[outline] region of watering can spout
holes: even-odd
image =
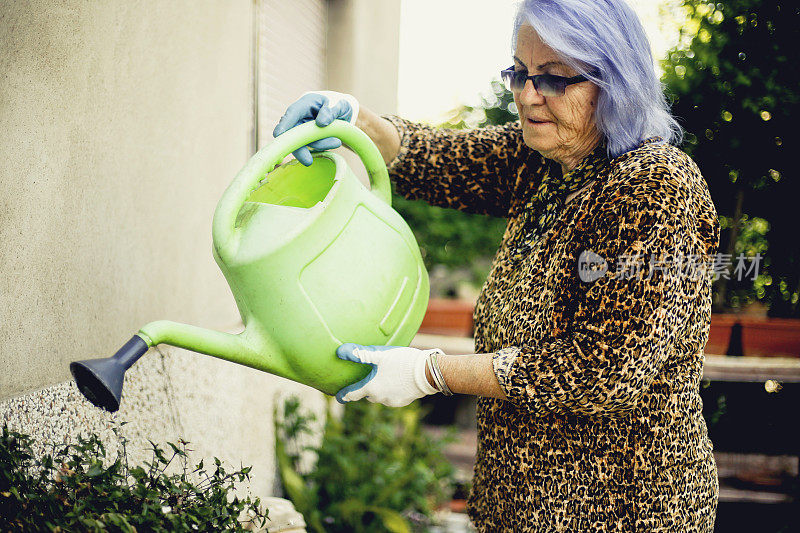
[[[205,354],[238,363],[248,365],[248,355],[252,355],[253,351],[244,340],[244,332],[240,334],[231,334],[171,321],[162,320],[149,323],[140,329],[137,335],[144,339],[151,347],[160,344],[165,344]]]
[[[111,357],[107,358],[78,361],[70,363],[70,370],[80,391],[91,403],[113,413],[119,409],[125,372],[148,350],[149,346],[141,337],[135,335]]]
[[[77,361],[70,364],[70,370],[81,393],[95,405],[111,412],[117,411],[120,404],[125,372],[152,347],[162,343],[209,355],[249,366],[255,366],[254,362],[258,359],[257,353],[245,340],[245,332],[235,335],[170,321],[155,321],[145,326],[111,357],[106,358]],[[282,369],[276,368],[271,371],[280,374]]]

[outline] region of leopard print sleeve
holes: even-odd
[[[473,129],[454,129],[438,128],[409,121],[393,115],[383,115],[398,129],[401,139],[401,147],[398,156],[386,166],[398,194],[410,200],[421,199],[434,206],[456,209],[465,212],[506,218],[516,205],[516,197],[524,192],[517,191],[517,183],[531,184],[543,169],[545,162],[543,158],[524,144],[519,123],[515,121],[501,126],[491,126]]]
[[[575,281],[578,287],[574,301],[565,304],[567,320],[550,334],[524,345],[506,347],[493,354],[494,372],[509,401],[532,412],[606,416],[623,415],[633,409],[638,398],[647,390],[678,344],[682,331],[687,328],[686,302],[697,298],[697,282],[687,280],[679,258],[702,256],[706,259],[716,251],[698,235],[696,216],[690,208],[694,193],[680,173],[695,171],[687,165],[676,173],[669,165],[637,161],[635,168],[616,168],[601,191],[589,217],[576,223],[582,227],[580,248],[592,251],[606,260],[607,271],[592,281]]]

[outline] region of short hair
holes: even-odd
[[[514,50],[519,29],[525,23],[531,25],[543,42],[552,48],[566,63],[598,85],[600,92],[595,115],[597,127],[605,139],[609,156],[616,157],[635,148],[643,140],[657,136],[670,143],[679,145],[683,138],[683,130],[672,115],[661,83],[655,71],[650,45],[638,16],[624,0],[525,0],[520,3],[515,17],[512,44]]]

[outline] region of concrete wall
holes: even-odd
[[[254,150],[270,141],[272,128],[287,106],[303,91],[325,87],[329,48],[341,49],[348,32],[328,31],[328,2],[320,0],[155,1],[96,2],[40,1],[0,3],[0,283],[0,422],[33,435],[40,444],[73,441],[78,433],[93,432],[103,435],[112,449],[116,430],[126,434],[134,460],[147,459],[147,441],[190,440],[197,458],[216,456],[234,465],[253,464],[251,489],[260,497],[278,492],[274,462],[273,408],[290,395],[300,396],[307,408],[320,413],[326,398],[312,389],[255,370],[165,346],[152,350],[127,373],[122,408],[113,416],[86,403],[68,377],[69,361],[110,355],[147,321],[165,318],[232,332],[240,326],[235,304],[211,254],[211,220],[218,197]],[[397,79],[388,77],[381,89],[370,88],[366,104],[379,103],[380,111],[394,111]],[[337,68],[347,68],[359,53],[340,59]],[[385,29],[399,24],[374,14]],[[397,55],[381,68],[397,71]]]
[[[66,380],[70,361],[88,356],[110,355],[147,321],[168,318],[212,327],[231,326],[238,318],[226,284],[212,258],[210,223],[218,197],[248,157],[251,98],[250,30],[253,12],[250,2],[135,1],[105,2],[43,1],[2,3],[0,23],[0,151],[2,158],[0,200],[0,397],[4,398]]]
[[[380,114],[397,112],[399,49],[400,0],[329,0],[328,5],[327,71],[326,89],[353,94],[359,101],[360,105]],[[368,175],[358,157],[348,150],[341,148],[335,151],[342,155],[363,183],[368,184]]]
[[[330,0],[329,5],[329,24],[327,66],[327,85],[332,90],[350,93],[357,97],[360,103],[377,113],[394,113],[397,109],[397,91],[398,79],[400,0]]]
[[[257,371],[165,346],[150,352],[128,374],[121,411],[111,416],[88,405],[68,379],[69,361],[110,355],[146,321],[167,318],[224,330],[236,330],[238,319],[235,304],[211,254],[211,220],[218,197],[253,151],[255,30],[259,14],[287,2],[134,1],[106,3],[41,1],[4,3],[0,10],[0,154],[0,371],[0,421],[34,435],[40,443],[71,441],[79,432],[94,431],[113,441],[122,421],[135,459],[147,458],[147,441],[190,440],[197,456],[218,456],[234,464],[253,464],[253,490],[261,496],[276,492],[272,409],[279,397],[298,393],[311,410],[323,407],[321,393]],[[320,79],[325,75],[322,45],[311,51],[282,35],[260,45],[280,50],[288,58],[313,54],[319,59],[310,67]],[[324,43],[324,10],[315,11],[317,41]],[[259,89],[269,93],[269,79]],[[288,19],[303,20],[298,12]]]
[[[292,0],[291,2],[277,1],[261,2],[258,17],[258,83],[260,88],[258,102],[259,148],[272,141],[272,131],[287,107],[306,91],[324,88],[326,74],[327,2],[323,0]]]

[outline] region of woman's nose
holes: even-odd
[[[543,103],[545,99],[535,88],[532,80],[528,79],[525,84],[522,91],[519,96],[520,102],[526,105],[530,105]]]

